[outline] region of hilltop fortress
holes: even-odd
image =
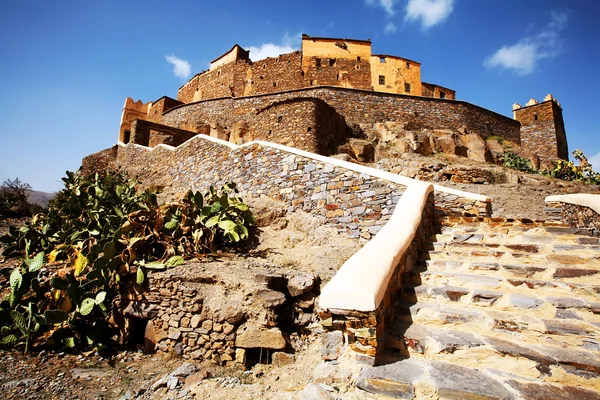
[[[277,143],[328,156],[345,153],[347,158],[369,163],[388,154],[378,146],[392,147],[401,152],[415,152],[425,155],[444,153],[467,157],[482,162],[496,162],[504,150],[510,149],[531,160],[535,166],[550,165],[555,159],[568,159],[568,147],[560,103],[549,94],[540,103],[532,99],[524,106],[513,104],[514,120],[456,98],[456,92],[446,87],[421,81],[421,63],[394,55],[373,54],[371,40],[311,37],[303,34],[301,50],[258,61],[251,61],[249,52],[238,45],[211,62],[209,69],[194,76],[178,90],[177,99],[164,96],[155,101],[146,103],[126,98],[120,125],[119,142],[154,147],[159,144],[178,146],[196,134],[205,134],[239,144],[259,140]],[[372,143],[373,150],[364,151],[364,142],[357,149],[351,142],[366,139]]]

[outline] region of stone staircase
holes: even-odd
[[[399,398],[503,399],[600,399],[600,248],[598,238],[591,237],[588,231],[548,222],[489,218],[447,217],[440,221],[428,246],[404,277],[404,293],[396,311],[396,319],[387,327],[388,346],[383,365],[364,368],[357,382],[358,387],[369,392]]]

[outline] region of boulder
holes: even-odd
[[[268,289],[258,289],[253,295],[262,303],[265,308],[276,308],[280,306],[285,302],[286,298],[284,294],[280,292]]]
[[[241,348],[255,348],[284,349],[286,346],[286,342],[281,331],[277,328],[263,329],[256,325],[248,323],[238,329],[235,342],[235,346]]]
[[[290,294],[293,297],[299,296],[310,291],[313,287],[315,283],[315,279],[314,275],[306,274],[294,275],[288,282],[287,287]]]
[[[332,332],[328,332],[323,335],[322,340],[321,356],[323,360],[335,360],[339,358],[342,354],[342,349],[344,342],[343,333],[340,331],[334,331]]]
[[[157,343],[153,321],[149,321],[146,325],[144,336],[144,353],[148,354],[154,352],[156,348]]]
[[[355,157],[359,162],[368,163],[373,162],[374,158],[374,147],[372,141],[358,139],[354,139],[349,142],[349,145]]]

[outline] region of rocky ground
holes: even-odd
[[[600,193],[600,187],[596,185],[587,185],[581,182],[570,182],[546,177],[542,175],[519,172],[505,167],[477,162],[464,157],[456,157],[443,154],[432,156],[404,153],[393,159],[382,159],[378,163],[368,164],[369,166],[410,177],[469,192],[486,195],[492,199],[493,217],[543,219],[547,218],[544,212],[545,203],[544,199],[550,195],[574,193]]]
[[[313,377],[313,372],[320,359],[319,352],[321,327],[315,324],[308,327],[302,335],[293,335],[295,355],[291,358],[279,357],[272,360],[272,364],[257,364],[248,370],[220,367],[207,363],[189,363],[171,353],[144,354],[140,348],[109,354],[35,351],[27,355],[11,350],[0,350],[0,397],[10,399],[107,399],[154,398],[267,399],[295,399]],[[337,234],[334,229],[322,227],[316,219],[305,213],[296,213],[285,216],[282,206],[275,203],[253,202],[252,206],[260,222],[260,244],[248,254],[238,256],[232,254],[213,261],[185,264],[215,277],[229,275],[244,276],[252,273],[252,266],[271,269],[310,272],[326,282],[344,262],[362,246],[360,242]],[[2,292],[7,290],[7,278],[16,260],[0,260]],[[24,221],[3,221],[0,234],[6,234],[8,224],[20,224]]]

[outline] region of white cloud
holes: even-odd
[[[386,34],[390,34],[396,32],[397,28],[397,26],[391,21],[386,24],[384,31]]]
[[[365,0],[365,3],[370,6],[382,8],[384,10],[388,17],[391,17],[395,15],[394,5],[399,1],[397,0]]]
[[[290,53],[299,49],[301,42],[301,34],[290,35],[285,32],[280,44],[268,43],[264,43],[259,46],[250,46],[244,47],[248,50],[250,50],[250,57],[252,61],[260,60],[269,57],[276,57],[281,54]]]
[[[414,21],[420,21],[423,28],[427,29],[447,19],[453,10],[454,4],[454,0],[409,0],[406,9],[405,20]]]
[[[184,60],[180,59],[174,55],[170,55],[165,57],[166,61],[173,65],[173,71],[176,76],[180,78],[184,79],[188,78],[191,74],[191,67],[190,63]]]
[[[568,14],[553,12],[551,15],[551,20],[545,28],[536,35],[525,37],[515,44],[503,46],[492,55],[485,60],[484,65],[488,68],[493,68],[497,67],[514,71],[519,75],[525,75],[533,72],[539,60],[546,58],[551,58],[556,56],[561,52],[563,41],[560,37],[560,33],[564,28],[568,20]]]
[[[599,172],[600,170],[600,150],[599,152],[592,156],[588,158],[588,162],[592,165],[592,167],[595,172]]]

